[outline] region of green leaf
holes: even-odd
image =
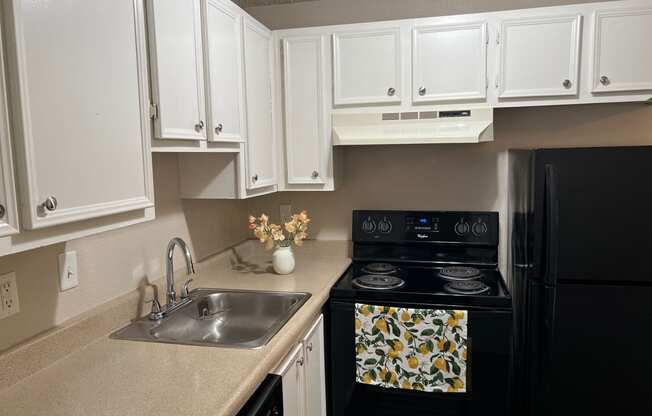
[[[429,328],[428,328],[421,331],[421,335],[424,336],[429,336],[434,335],[435,331],[433,329]]]
[[[376,355],[380,356],[384,356],[385,354],[385,352],[381,349],[376,349],[375,352]]]
[[[409,328],[413,327],[416,325],[412,322],[408,321],[407,321],[402,324]]]
[[[452,363],[452,370],[455,375],[459,376],[461,372],[460,366],[454,361]]]
[[[370,359],[365,360],[364,365],[373,365],[377,364],[377,360],[372,358],[368,358]]]
[[[397,325],[396,325],[392,323],[391,328],[392,326],[392,332],[394,336],[399,337],[401,334],[400,330]]]
[[[373,327],[372,328],[372,335],[376,335],[381,331],[375,326]]]

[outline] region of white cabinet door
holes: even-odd
[[[274,135],[272,117],[272,87],[271,83],[272,39],[270,31],[249,17],[244,18],[244,55],[245,77],[247,133],[247,176],[246,183],[247,189],[255,189],[276,184]]]
[[[652,8],[644,9],[621,9],[596,11],[594,21],[594,41],[592,79],[592,92],[601,92],[630,91],[652,90]]]
[[[200,0],[148,0],[148,19],[153,100],[158,107],[155,122],[155,137],[159,139],[178,139],[201,140],[206,138],[203,75]]]
[[[298,344],[290,353],[283,362],[273,373],[282,376],[283,412],[283,416],[307,416],[305,409],[305,373],[304,368],[305,362],[303,344]]]
[[[487,25],[484,21],[470,24],[425,26],[413,28],[412,68],[413,74],[412,99],[414,103],[459,100],[482,99],[486,97],[487,76],[486,71],[487,41]]]
[[[333,63],[334,105],[355,105],[384,103],[389,104],[401,102],[401,60],[400,31],[397,27],[375,31],[338,33],[333,34]]]
[[[498,94],[499,98],[543,97],[578,95],[578,76],[581,15],[565,15],[564,16],[538,17],[502,21],[498,37],[500,61],[499,65]]]
[[[219,0],[209,0],[206,5],[206,69],[209,100],[207,100],[208,124],[208,140],[213,141],[244,141],[243,84],[242,41],[241,17],[230,2]]]
[[[305,361],[304,369],[305,371],[305,401],[306,415],[315,416],[326,416],[325,368],[324,334],[323,319],[323,315],[320,316],[303,340]]]
[[[325,157],[326,146],[323,93],[325,89],[324,84],[323,66],[325,49],[324,40],[321,36],[287,38],[283,40],[285,142],[287,173],[287,184],[323,184],[327,161]]]
[[[10,81],[14,139],[22,203],[22,223],[27,228],[39,228],[149,207],[153,206],[150,141],[144,14],[142,0],[105,0],[46,3],[14,0],[3,2],[5,15],[12,25],[7,43]]]
[[[6,79],[4,71],[4,59],[3,52],[0,48],[0,237],[18,233],[19,230],[14,178],[12,153],[10,135],[10,131],[5,87],[6,83]]]

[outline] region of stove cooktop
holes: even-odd
[[[370,285],[360,285],[359,280],[364,280],[369,274],[366,262],[354,262],[332,289],[331,296],[335,299],[352,299],[357,302],[374,301],[386,301],[406,303],[417,303],[466,306],[511,306],[511,298],[505,286],[501,273],[494,269],[481,269],[479,275],[469,272],[465,274],[461,271],[455,276],[464,275],[470,277],[466,279],[447,279],[441,276],[443,267],[423,267],[395,265],[396,271],[389,275],[402,280],[403,284],[397,287],[381,288]],[[378,275],[377,283],[381,285],[383,278],[388,275]],[[394,283],[393,278],[388,284]]]

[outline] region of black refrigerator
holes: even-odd
[[[652,410],[652,147],[595,148],[519,150],[509,152],[509,197],[510,239],[509,272],[514,302],[515,328],[515,395],[516,415],[567,415],[651,414]]]

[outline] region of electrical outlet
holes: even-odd
[[[291,218],[292,214],[292,206],[289,204],[282,204],[284,205],[280,205],[279,209],[280,217],[282,223],[288,222]]]
[[[69,251],[61,254],[60,253],[58,258],[59,262],[60,288],[61,291],[65,291],[73,288],[79,285],[77,262],[77,256],[76,251]]]
[[[15,273],[11,272],[4,275],[0,276],[0,319],[8,317],[19,312],[19,303],[18,292]]]

